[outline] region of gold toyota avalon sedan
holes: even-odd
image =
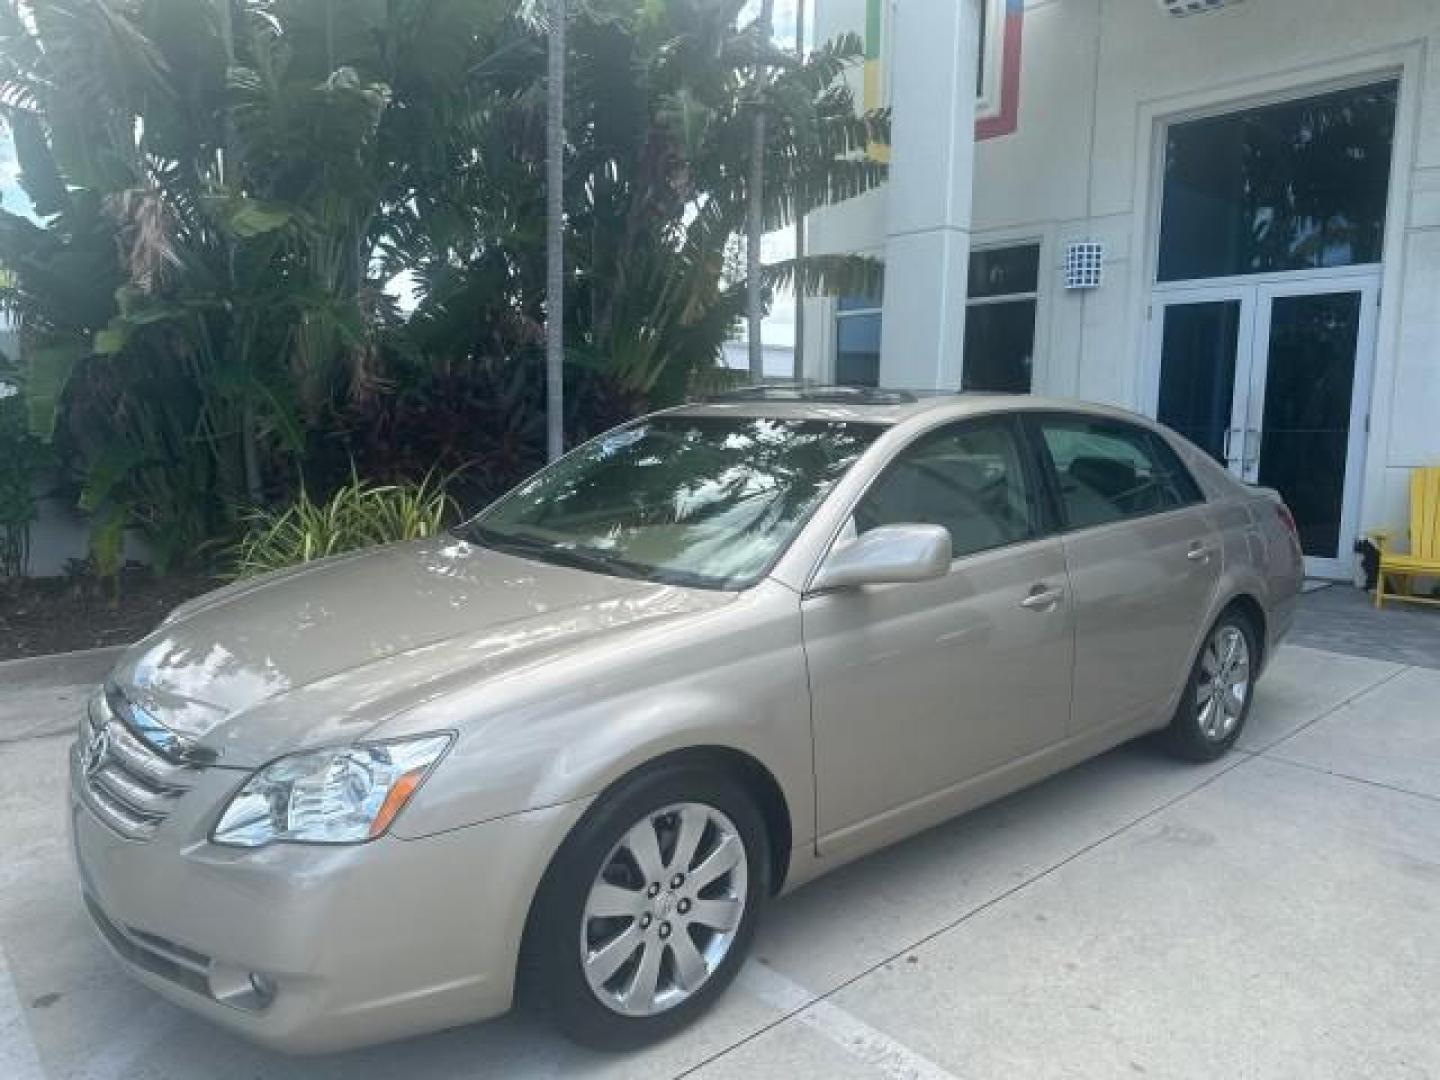
[[[521,989],[544,995],[565,1032],[592,1045],[630,1047],[670,1034],[705,1010],[736,976],[768,900],[844,863],[1153,730],[1183,758],[1213,760],[1238,739],[1262,668],[1290,623],[1303,572],[1294,521],[1274,491],[1245,486],[1179,436],[1123,411],[1043,398],[759,388],[643,417],[584,444],[446,536],[332,558],[233,585],[184,605],[128,653],[89,703],[71,759],[71,822],[84,900],[100,933],[133,976],[165,997],[259,1042],[297,1053],[353,1047],[499,1015]]]

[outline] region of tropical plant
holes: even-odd
[[[325,495],[334,475],[317,446],[354,445],[358,418],[415,416],[413,388],[449,385],[457,400],[491,402],[467,418],[480,431],[445,459],[487,491],[537,465],[531,433],[544,417],[530,371],[544,344],[543,142],[545,29],[536,4],[497,0],[0,0],[0,117],[10,129],[33,213],[0,210],[0,302],[18,326],[20,370],[31,426],[75,473],[76,500],[91,513],[99,565],[112,565],[126,529],[140,529],[162,569],[235,532],[242,507],[281,503],[301,487]],[[862,150],[884,134],[885,114],[858,115],[843,75],[861,57],[858,38],[840,38],[803,59],[769,46],[755,25],[741,25],[744,0],[584,0],[571,22],[565,196],[567,381],[603,396],[603,408],[581,401],[566,421],[572,437],[725,377],[715,362],[745,309],[745,285],[727,255],[745,231],[754,117],[766,116],[763,206],[766,229],[785,227],[797,213],[871,188],[884,173]],[[859,291],[877,268],[864,260],[808,258],[807,288]],[[421,433],[398,444],[405,464],[357,452],[365,476],[378,481],[422,472]],[[794,265],[766,267],[767,289],[796,274]]]
[[[869,190],[884,178],[884,167],[862,152],[871,139],[886,139],[887,113],[858,114],[844,74],[862,59],[862,42],[852,34],[828,43],[804,59],[766,45],[758,25],[740,23],[745,0],[591,0],[573,16],[567,73],[566,336],[568,360],[606,370],[628,388],[659,403],[683,396],[693,377],[712,370],[746,308],[745,282],[728,274],[727,252],[745,233],[750,188],[749,162],[757,108],[767,115],[762,208],[765,229],[785,228],[802,208],[813,209]],[[543,37],[522,18],[508,23],[476,88],[463,139],[444,158],[444,173],[427,183],[432,199],[396,208],[388,233],[387,266],[414,276],[420,304],[403,333],[406,346],[433,356],[464,348],[482,356],[540,342],[543,324]],[[816,257],[805,260],[806,287],[812,291],[870,291],[879,275],[877,263],[857,257]],[[767,289],[793,278],[797,268],[786,262],[765,269]]]
[[[315,433],[307,453],[307,479],[312,491],[323,493],[348,479],[352,471],[381,482],[413,480],[435,468],[452,477],[447,489],[466,507],[479,508],[534,472],[546,461],[545,372],[538,354],[510,360],[491,358],[465,359],[446,364],[417,364],[396,370],[394,392],[367,396],[344,413],[331,428]],[[573,446],[643,411],[643,400],[602,371],[571,364],[565,371],[564,426],[567,443]]]
[[[455,504],[445,491],[443,482],[430,473],[418,483],[375,486],[357,476],[336,491],[327,501],[316,503],[303,488],[294,502],[284,510],[257,510],[247,516],[248,531],[233,552],[234,576],[245,577],[363,548],[437,535],[455,516]]]
[[[21,401],[13,385],[0,380],[0,578],[24,576],[29,562],[31,528],[40,515],[37,488],[43,469],[49,464],[49,456],[43,444],[28,431]]]
[[[12,274],[2,298],[18,322],[33,427],[46,435],[56,427],[57,407],[78,378],[111,386],[118,423],[86,426],[77,455],[99,502],[122,508],[115,515],[165,541],[172,509],[133,477],[136,461],[205,475],[166,485],[168,495],[185,490],[201,501],[183,511],[210,531],[224,528],[237,505],[264,497],[267,463],[299,458],[305,427],[323,418],[335,389],[364,385],[377,353],[375,334],[388,312],[370,268],[375,226],[392,171],[380,151],[380,121],[393,99],[386,71],[400,55],[418,64],[421,53],[407,35],[435,3],[362,0],[13,0],[0,6],[0,101],[37,219],[0,212],[0,260]],[[450,19],[429,18],[427,33],[456,31],[501,8],[499,3],[457,5]],[[143,383],[159,378],[173,394],[142,398],[134,381],[110,373],[129,370]]]

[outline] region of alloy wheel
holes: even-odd
[[[635,823],[606,856],[586,899],[580,933],[581,966],[587,982],[598,1001],[619,1014],[641,1017],[666,1012],[688,999],[708,981],[728,954],[744,918],[749,865],[742,836],[730,818],[714,807],[688,802],[666,806]]]
[[[1221,623],[1207,642],[1201,657],[1201,668],[1196,690],[1197,715],[1200,731],[1207,739],[1218,742],[1228,737],[1235,729],[1243,714],[1251,686],[1251,670],[1250,649],[1245,633],[1232,623]]]

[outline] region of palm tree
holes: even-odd
[[[322,414],[336,385],[363,385],[374,357],[379,306],[373,265],[385,198],[393,196],[384,123],[394,101],[389,74],[421,53],[411,36],[454,36],[457,26],[427,27],[423,0],[357,7],[334,0],[9,0],[0,7],[0,109],[15,135],[23,182],[44,225],[0,211],[0,258],[14,279],[3,298],[20,321],[27,396],[36,428],[51,431],[62,399],[71,405],[61,433],[82,460],[86,486],[81,500],[113,539],[127,525],[152,525],[162,547],[187,552],[259,494],[261,459],[299,455],[304,427]],[[466,5],[472,24],[483,5]]]
[[[565,354],[568,362],[606,370],[626,386],[659,400],[675,399],[698,377],[712,378],[723,345],[745,314],[750,280],[767,291],[793,279],[796,265],[785,262],[735,280],[727,254],[746,232],[752,192],[758,194],[764,232],[791,225],[800,211],[854,196],[882,181],[885,169],[862,153],[870,138],[883,136],[886,114],[860,115],[842,75],[862,58],[861,42],[853,34],[826,44],[805,59],[765,46],[751,29],[737,24],[745,0],[595,0],[573,13],[567,32],[567,145],[564,211],[566,257]],[[546,58],[540,31],[516,24],[514,48],[488,70],[487,108],[475,119],[472,152],[435,181],[474,208],[462,222],[442,213],[416,229],[436,244],[414,248],[422,295],[414,329],[425,328],[425,347],[455,346],[459,337],[428,331],[469,319],[476,350],[539,348],[544,277],[532,222],[539,220],[543,156],[542,97],[533,94]],[[805,260],[806,287],[813,292],[871,288],[879,268],[869,260],[847,257]],[[750,179],[755,114],[762,95],[754,80],[762,58],[770,71],[764,85],[766,184],[757,188]]]
[[[546,26],[510,0],[437,3],[432,0],[0,0],[0,114],[13,132],[24,183],[41,223],[0,211],[0,300],[19,320],[25,392],[34,428],[55,435],[79,466],[82,495],[112,556],[125,526],[146,527],[163,555],[185,556],[233,521],[262,485],[269,497],[296,483],[311,432],[331,430],[348,403],[388,393],[387,377],[471,360],[488,372],[534,364],[548,347],[618,390],[616,398],[674,399],[716,373],[721,347],[745,315],[748,282],[728,272],[755,195],[766,232],[793,222],[800,211],[868,190],[884,173],[862,150],[884,132],[884,115],[860,116],[841,75],[861,58],[858,38],[832,41],[801,61],[738,25],[743,0],[589,0],[567,23],[565,185],[547,185]],[[561,199],[567,295],[547,309],[546,192]],[[806,290],[853,289],[876,268],[862,259],[805,259]],[[796,276],[794,263],[767,267],[750,281],[769,290]],[[414,282],[414,312],[403,311],[385,290],[398,277]],[[765,115],[763,156],[753,154],[756,113]],[[754,184],[747,166],[763,158],[764,184]]]

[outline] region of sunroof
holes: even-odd
[[[916,402],[917,398],[912,392],[859,386],[824,386],[760,385],[742,387],[709,396],[705,400],[711,402],[756,402],[896,405]]]

